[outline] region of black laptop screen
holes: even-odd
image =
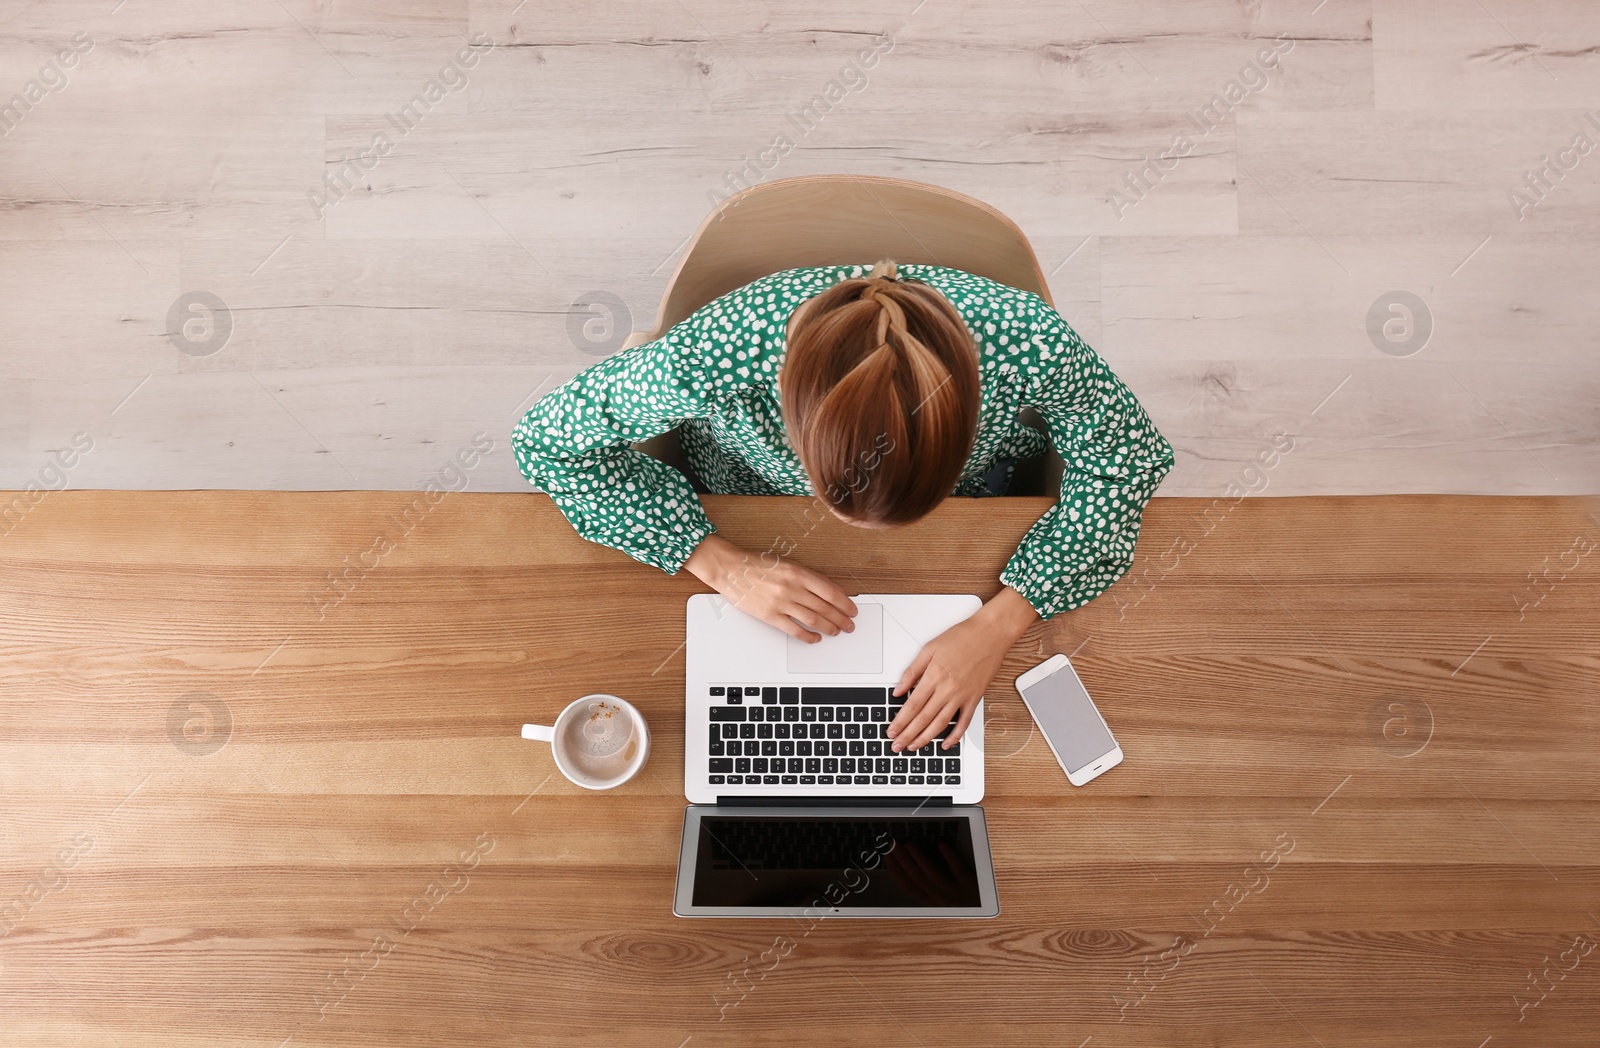
[[[701,817],[692,903],[699,907],[810,907],[820,911],[860,907],[912,908],[980,906],[979,887],[969,820],[959,817],[918,816],[900,819],[873,817],[814,817],[774,815],[756,817]]]

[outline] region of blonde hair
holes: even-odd
[[[859,523],[904,524],[921,518],[952,492],[970,455],[976,433],[981,394],[975,341],[955,307],[933,287],[913,278],[901,278],[893,260],[881,260],[866,276],[845,279],[808,301],[789,340],[781,385],[783,415],[790,439],[818,494],[836,511]]]

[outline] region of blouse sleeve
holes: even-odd
[[[539,400],[518,423],[512,434],[513,453],[524,476],[547,494],[582,538],[619,550],[674,575],[706,536],[716,531],[686,477],[673,467],[629,446],[672,429],[686,419],[706,415],[710,404],[691,352],[679,340],[665,337],[618,353],[594,365]]]
[[[1029,333],[1040,360],[1036,371],[1023,375],[1022,404],[1033,406],[1047,422],[1051,443],[1065,462],[1058,502],[1029,529],[999,579],[1023,595],[1044,619],[1085,604],[1104,591],[1131,567],[1143,508],[1175,462],[1173,447],[1157,430],[1135,396],[1056,311],[1041,299]]]

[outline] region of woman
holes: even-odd
[[[687,477],[629,446],[678,426],[687,460],[709,492],[815,496],[844,522],[863,527],[891,527],[920,519],[949,495],[985,495],[986,476],[1046,450],[1046,435],[1017,420],[1023,405],[1039,411],[1066,466],[1058,502],[1029,530],[998,579],[1004,586],[976,614],[929,642],[903,675],[894,693],[911,692],[887,732],[895,750],[927,746],[956,718],[944,748],[960,739],[1007,651],[1033,623],[1089,602],[1130,567],[1144,505],[1174,463],[1173,451],[1129,390],[1042,297],[945,266],[880,264],[870,270],[854,265],[792,269],[761,278],[710,303],[659,338],[599,362],[535,404],[513,431],[513,449],[522,472],[548,494],[580,535],[674,574],[686,569],[749,614],[809,643],[852,628],[856,608],[840,585],[790,560],[761,560],[717,535]]]

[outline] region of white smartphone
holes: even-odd
[[[1121,762],[1124,754],[1064,653],[1056,655],[1021,675],[1015,683],[1020,695],[1072,785],[1082,786]]]

